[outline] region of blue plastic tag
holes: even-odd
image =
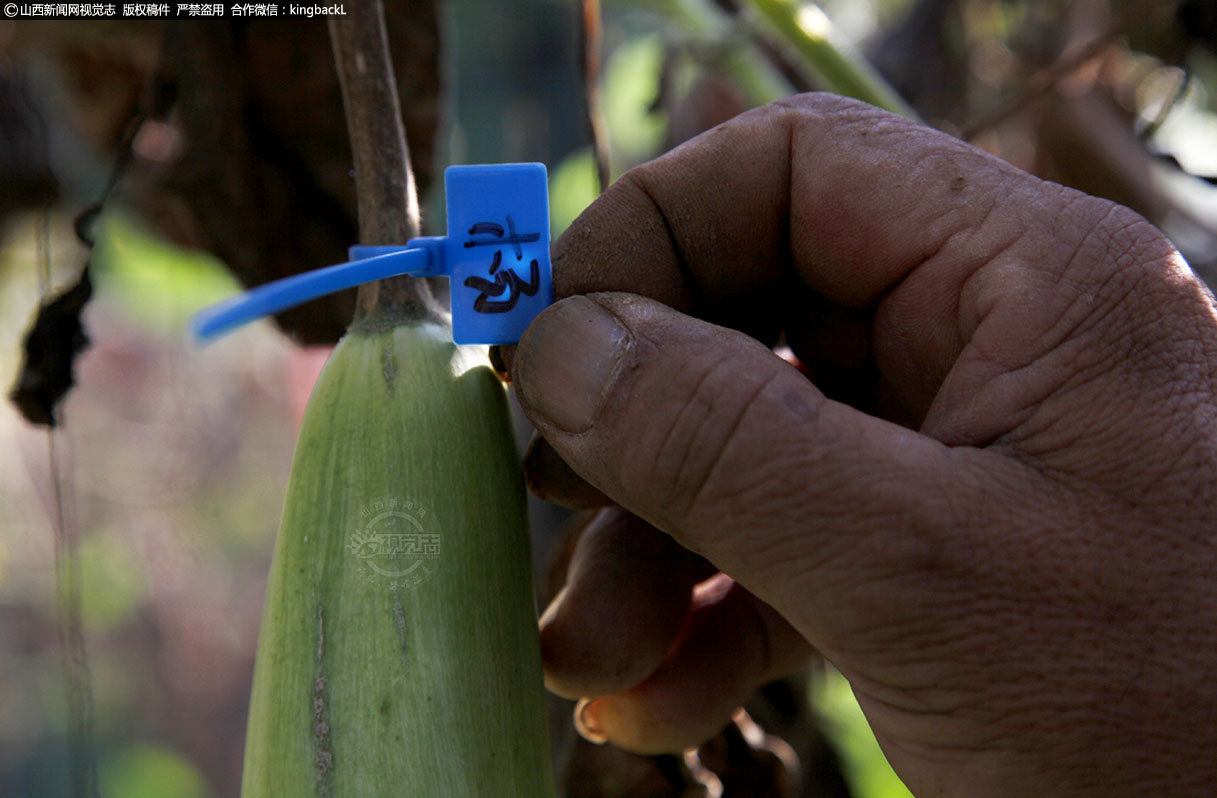
[[[541,163],[486,166],[454,166],[446,169],[445,179],[448,225],[448,267],[451,278],[451,299],[455,343],[515,343],[534,317],[553,301],[549,250],[550,236],[546,169]]]
[[[327,294],[369,281],[404,274],[420,277],[446,275],[450,277],[454,341],[459,344],[500,344],[517,342],[533,318],[552,302],[548,196],[546,167],[539,163],[451,166],[445,171],[448,236],[415,238],[402,245],[350,247],[350,262],[315,270],[266,284],[199,312],[192,321],[192,331],[201,340],[213,339],[245,323]]]

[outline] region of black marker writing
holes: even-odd
[[[518,260],[522,260],[523,254],[520,244],[537,242],[540,238],[540,233],[517,234],[514,227],[514,222],[511,216],[506,215],[507,229],[493,222],[477,222],[468,230],[471,236],[490,234],[493,238],[477,240],[471,239],[463,244],[467,248],[492,245],[501,246],[510,243]],[[507,237],[503,238],[506,231]]]
[[[480,277],[472,276],[465,278],[464,285],[481,292],[474,303],[474,311],[481,313],[496,313],[507,312],[513,309],[517,303],[521,294],[531,296],[536,294],[540,286],[540,273],[538,259],[533,259],[530,263],[530,278],[527,282],[523,280],[511,269],[497,270],[501,260],[501,251],[496,256],[490,272],[496,276],[493,282]],[[508,293],[507,299],[491,302],[491,297],[500,297],[504,292]]]
[[[493,281],[481,277],[473,276],[465,278],[464,285],[481,292],[474,303],[474,311],[481,313],[501,313],[510,311],[515,307],[521,294],[531,296],[536,294],[540,286],[540,273],[538,259],[531,260],[529,281],[525,281],[510,268],[499,271],[502,264],[502,246],[511,245],[518,261],[524,259],[521,244],[538,242],[540,238],[540,233],[517,234],[512,216],[506,215],[507,228],[494,222],[478,222],[471,226],[468,232],[470,236],[491,236],[478,239],[472,238],[464,243],[465,248],[494,245],[500,247],[495,252],[488,272],[495,277]],[[505,293],[507,298],[491,302]]]

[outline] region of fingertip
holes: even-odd
[[[539,498],[573,510],[589,510],[609,506],[613,502],[606,495],[575,472],[544,438],[537,435],[531,441],[525,453],[523,463],[526,484],[531,493]]]
[[[491,367],[497,377],[506,385],[512,385],[511,368],[515,351],[515,344],[503,344],[501,345],[493,345],[489,348],[488,357]]]
[[[552,693],[568,698],[614,694],[646,679],[661,663],[686,622],[695,584],[705,575],[706,561],[679,547],[670,537],[616,507],[602,512],[584,532],[572,557],[567,584],[545,611],[539,623],[545,684]]]
[[[566,298],[548,307],[533,320],[521,338],[511,364],[519,402],[526,415],[543,432],[576,435],[585,432],[595,424],[634,342],[630,329],[603,303],[581,295]]]
[[[729,579],[716,578],[699,586],[690,619],[661,666],[645,681],[619,693],[580,701],[576,718],[594,737],[639,754],[677,753],[707,741],[729,723],[734,712],[762,685],[793,672],[806,663],[812,648],[768,606]]]
[[[574,710],[574,726],[579,735],[590,742],[599,745],[604,744],[608,739],[599,720],[597,705],[603,707],[604,699],[595,699],[583,698],[578,701]]]

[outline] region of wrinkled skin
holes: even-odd
[[[537,318],[509,359],[521,402],[543,437],[528,460],[534,487],[556,501],[612,500],[578,545],[565,590],[542,619],[548,685],[562,696],[596,698],[579,709],[585,734],[638,751],[678,750],[712,735],[753,688],[802,664],[814,648],[846,674],[894,769],[918,796],[1211,795],[1217,774],[1217,527],[1213,519],[1217,464],[1217,316],[1210,296],[1161,233],[1128,209],[1032,177],[956,140],[864,105],[827,95],[808,95],[750,112],[625,175],[585,212],[555,246],[556,305]],[[806,370],[801,373],[769,350],[780,330]]]

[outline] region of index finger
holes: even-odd
[[[645,295],[687,313],[699,314],[777,289],[790,274],[834,303],[854,307],[868,307],[961,233],[984,225],[999,198],[1022,203],[1042,212],[1042,182],[963,142],[865,104],[834,95],[812,94],[795,97],[742,115],[627,173],[573,223],[554,247],[555,298],[602,291],[627,291]],[[977,264],[1006,244],[1019,223],[1007,215],[986,246],[970,247],[968,262]]]

